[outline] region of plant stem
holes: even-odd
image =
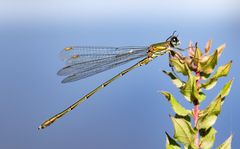
[[[193,102],[194,106],[193,114],[194,124],[195,129],[196,127],[199,116],[199,103],[197,100]],[[200,72],[197,71],[196,74],[196,79],[197,77],[196,84],[196,85],[198,93],[199,93],[200,85],[201,78],[200,76]],[[194,142],[195,146],[199,147],[199,134],[198,129],[194,140]]]
[[[199,113],[198,114],[199,110],[199,105],[198,104],[194,104],[193,116],[194,120],[194,127],[196,127],[198,119]],[[198,148],[199,144],[199,140],[198,136],[199,134],[198,129],[194,140],[195,147],[196,145]]]

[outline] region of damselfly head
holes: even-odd
[[[169,41],[170,42],[170,46],[174,48],[175,47],[179,46],[180,44],[180,42],[178,38],[178,35],[175,35],[176,31],[174,31],[170,37],[168,37],[166,41]]]
[[[178,38],[176,37],[178,36],[173,36],[168,40],[170,41],[170,45],[173,47],[176,47],[180,45],[180,42]]]

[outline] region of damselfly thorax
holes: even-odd
[[[148,57],[150,57],[155,58],[164,54],[170,50],[171,50],[170,41],[165,41],[167,42],[158,43],[150,45],[148,49],[149,49],[148,53]]]

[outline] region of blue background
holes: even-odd
[[[235,78],[231,91],[225,102],[221,113],[214,127],[217,131],[215,147],[222,143],[230,134],[234,134],[233,148],[240,147],[239,110],[239,77],[240,73],[239,64],[240,22],[239,1],[235,0],[192,1],[188,0],[179,1],[175,0],[165,1],[156,1],[152,0],[144,1],[129,0],[115,1],[106,0],[100,1],[95,0],[85,1],[30,1],[26,0],[18,1],[1,1],[0,12],[0,121],[0,148],[12,149],[45,148],[123,149],[131,149],[135,148],[142,149],[165,148],[165,130],[173,136],[173,127],[168,115],[173,113],[169,104],[158,91],[163,90],[170,91],[186,108],[193,108],[160,70],[169,70],[167,55],[158,58],[149,64],[133,71],[109,85],[69,114],[48,128],[40,131],[36,129],[43,121],[70,105],[78,99],[101,83],[134,63],[134,62],[83,80],[67,84],[60,84],[62,78],[57,76],[56,72],[65,64],[59,60],[58,54],[64,47],[72,45],[126,46],[131,45],[149,45],[156,42],[165,41],[176,29],[182,43],[181,47],[187,47],[189,41],[198,42],[201,49],[203,50],[208,39],[213,39],[212,51],[223,43],[227,45],[219,61],[219,66],[233,59],[233,65],[229,76],[220,80],[216,87],[210,91],[206,91],[208,97],[199,108],[203,108],[210,102],[229,79]]]

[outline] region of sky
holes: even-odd
[[[233,64],[229,76],[221,79],[214,89],[206,92],[207,98],[199,108],[203,109],[212,100],[227,81],[234,78],[232,89],[224,103],[222,111],[214,127],[217,131],[215,147],[222,143],[230,134],[234,135],[232,147],[236,149],[239,145],[240,131],[238,127],[239,121],[239,78],[240,73],[239,64],[240,14],[239,10],[240,2],[236,0],[214,0],[210,1],[204,0],[200,1],[182,0],[157,1],[151,0],[146,1],[128,0],[115,1],[107,0],[99,1],[95,0],[81,1],[45,0],[39,1],[21,0],[23,1],[10,0],[6,1],[0,0],[0,43],[1,47],[0,62],[0,120],[0,147],[9,149],[16,148],[22,149],[31,148],[61,148],[110,149],[131,148],[146,149],[165,148],[165,130],[173,137],[173,126],[169,117],[173,113],[169,104],[158,91],[163,90],[169,91],[187,108],[192,108],[167,77],[163,74],[161,70],[170,70],[167,55],[158,58],[144,67],[139,68],[112,83],[51,126],[43,130],[37,130],[38,126],[45,120],[68,106],[103,82],[136,62],[131,62],[127,64],[86,79],[67,84],[60,83],[63,78],[56,75],[57,71],[64,66],[64,62],[60,60],[59,53],[64,47],[73,45],[108,46],[147,46],[153,43],[165,41],[176,29],[183,47],[187,47],[189,41],[197,42],[202,50],[209,39],[213,40],[212,51],[225,42],[226,47],[219,61],[218,67],[233,59]]]

